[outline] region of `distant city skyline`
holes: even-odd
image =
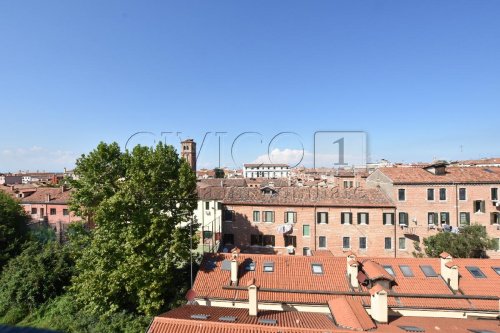
[[[201,1],[179,2],[88,1],[82,2],[39,1],[5,2],[0,4],[0,108],[0,172],[17,171],[21,169],[58,171],[73,167],[77,157],[90,151],[100,142],[118,142],[123,148],[131,135],[138,132],[152,132],[158,138],[179,147],[176,136],[161,137],[161,132],[182,132],[181,138],[192,138],[201,143],[206,132],[210,132],[199,158],[198,169],[219,166],[218,138],[214,132],[228,132],[223,138],[220,162],[222,166],[234,167],[229,144],[242,132],[262,133],[262,144],[254,138],[246,137],[235,159],[240,163],[266,160],[270,140],[279,132],[295,132],[302,140],[303,148],[294,137],[278,142],[271,150],[277,160],[295,162],[302,154],[308,164],[314,151],[313,136],[316,131],[365,131],[368,137],[366,152],[368,161],[387,160],[399,162],[430,161],[434,158],[456,160],[500,156],[497,119],[500,112],[500,26],[498,1],[449,1],[313,2],[292,1],[282,2],[207,2]],[[136,137],[135,143],[151,144],[151,137]]]

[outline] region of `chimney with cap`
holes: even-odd
[[[371,316],[376,322],[381,323],[388,323],[388,302],[387,291],[380,285],[376,285],[370,289],[371,301],[371,307],[370,312]]]
[[[257,316],[258,310],[258,287],[255,282],[255,278],[252,278],[248,283],[248,288],[249,308],[249,316]]]
[[[458,266],[452,262],[452,256],[446,252],[440,253],[440,273],[442,277],[453,291],[459,291],[459,281]]]
[[[358,267],[359,265],[356,259],[355,253],[349,252],[347,256],[347,275],[351,285],[354,289],[359,287],[358,274]]]
[[[46,202],[50,202],[51,198],[51,195],[50,194],[46,194]]]
[[[237,284],[238,280],[238,260],[237,262],[238,254],[238,250],[237,252],[235,248],[232,253],[231,268],[231,283],[233,284]]]

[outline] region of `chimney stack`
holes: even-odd
[[[46,202],[50,202],[51,198],[51,196],[52,195],[48,194],[46,196]]]
[[[237,262],[238,255],[238,251],[235,249],[232,253],[233,260],[232,258],[231,263],[231,283],[233,284],[237,284],[238,280],[238,260]]]
[[[452,262],[452,256],[446,252],[440,253],[440,273],[442,277],[449,286],[453,291],[458,291],[459,287],[458,270],[458,266]]]
[[[347,275],[351,285],[354,289],[359,287],[359,282],[357,278],[358,274],[358,265],[359,265],[356,259],[356,255],[352,252],[348,252],[347,255]]]
[[[370,313],[372,318],[378,323],[388,323],[388,302],[387,291],[380,285],[376,285],[370,289],[371,301],[371,309]]]
[[[258,312],[258,287],[255,282],[255,279],[252,278],[249,282],[248,285],[248,291],[249,311],[249,316],[257,316]]]

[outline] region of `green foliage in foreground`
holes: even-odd
[[[27,222],[28,224],[29,219],[24,210],[19,204],[18,202],[4,192],[0,190],[0,273],[2,268],[9,260],[20,252],[22,248],[22,245],[26,240],[28,233]]]
[[[494,243],[492,239],[488,237],[485,227],[477,224],[464,227],[460,229],[460,233],[442,232],[428,238],[424,238],[425,251],[428,257],[438,257],[443,252],[447,252],[452,256],[456,258],[475,258],[483,256],[485,251],[488,250],[493,249]]]

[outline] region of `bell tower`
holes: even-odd
[[[181,142],[181,157],[185,159],[189,164],[191,166],[192,170],[196,172],[196,144],[193,139],[187,139]]]

